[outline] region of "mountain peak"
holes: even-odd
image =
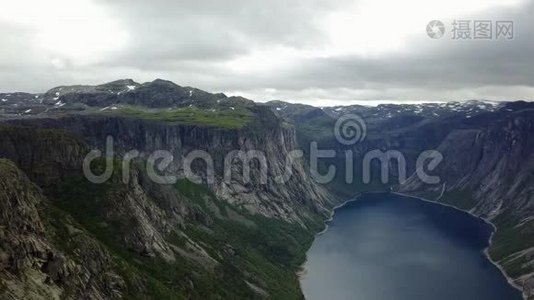
[[[140,85],[140,84],[136,82],[132,79],[128,79],[130,78],[126,79],[120,79],[103,84],[102,83],[102,87],[104,85]]]
[[[175,83],[171,81],[158,78],[150,82],[146,83],[143,85],[148,85],[146,84],[153,85],[161,86],[174,87],[181,87]]]

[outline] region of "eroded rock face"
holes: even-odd
[[[0,256],[2,263],[16,261],[17,270],[2,269],[0,282],[10,287],[5,291],[10,298],[21,299],[26,297],[23,291],[31,291],[29,298],[96,299],[128,298],[133,294],[150,299],[162,290],[164,295],[202,295],[197,285],[207,278],[237,277],[232,284],[241,285],[240,295],[277,294],[260,273],[248,267],[250,258],[244,257],[243,243],[253,243],[245,247],[258,247],[254,250],[267,258],[271,251],[282,254],[286,267],[277,262],[276,268],[292,268],[289,261],[302,253],[309,238],[287,240],[284,226],[295,226],[303,237],[313,232],[304,233],[312,222],[316,226],[331,204],[326,192],[307,178],[307,170],[301,158],[293,164],[293,177],[284,184],[279,184],[272,179],[286,170],[286,155],[296,147],[295,132],[291,127],[284,126],[267,108],[256,112],[256,122],[249,127],[233,129],[172,124],[120,117],[77,115],[63,118],[14,120],[0,126],[3,138],[0,144],[0,156],[11,160],[10,165],[35,189],[34,206],[24,210],[34,213],[19,217],[35,227],[28,242],[33,248],[17,259],[13,246]],[[216,181],[204,187],[202,195],[187,195],[174,185],[162,185],[154,182],[148,177],[144,162],[154,150],[169,150],[176,159],[165,172],[176,175],[183,173],[182,161],[191,150],[204,150],[215,159]],[[138,150],[142,155],[132,163],[128,183],[122,183],[120,169],[104,184],[91,184],[82,175],[82,162],[91,147],[104,150],[107,135],[113,135],[117,161],[129,150]],[[258,164],[251,163],[251,182],[244,182],[241,161],[233,161],[231,168],[236,171],[228,185],[222,185],[225,154],[237,150],[261,150],[269,163],[267,184],[260,182],[260,170]],[[180,289],[175,293],[152,278],[153,271],[137,270],[131,265],[149,267],[154,265],[176,270],[183,280],[172,284],[172,289]],[[283,227],[267,222],[286,240],[282,243],[268,239],[257,242],[252,233],[265,234],[266,229],[259,230],[254,215],[263,215],[280,221]],[[218,234],[232,232],[234,227],[242,234],[225,242],[224,247],[218,247]],[[204,166],[193,165],[194,172],[207,182]],[[208,236],[199,236],[192,228],[205,232]],[[12,205],[5,209],[11,213],[17,209]],[[24,185],[19,188],[23,195],[28,188]],[[229,261],[238,261],[237,266],[229,266]],[[224,284],[218,283],[223,289],[216,292],[224,294]],[[25,236],[22,231],[10,234]],[[291,284],[292,277],[283,284]],[[177,280],[171,276],[165,280]]]
[[[0,178],[0,189],[1,193],[0,210],[0,221],[2,225],[2,232],[1,236],[5,243],[9,242],[13,247],[9,249],[3,249],[1,265],[8,270],[15,272],[19,272],[24,269],[31,266],[35,261],[32,259],[46,259],[49,249],[42,237],[45,231],[43,224],[38,213],[38,207],[42,201],[42,197],[38,188],[11,162],[3,159],[0,166],[2,174]]]
[[[147,179],[146,174],[133,167],[128,185],[121,184],[115,177],[96,199],[99,203],[94,203],[87,207],[95,211],[85,212],[83,201],[87,201],[83,194],[90,191],[81,189],[79,194],[61,195],[69,190],[55,188],[60,181],[71,186],[69,176],[80,176],[81,162],[88,147],[78,140],[61,131],[53,134],[48,130],[32,128],[3,128],[6,137],[0,147],[1,156],[8,156],[19,163],[0,158],[0,283],[3,287],[0,292],[0,299],[119,299],[125,296],[126,286],[123,269],[105,246],[75,220],[84,222],[84,214],[94,219],[103,230],[113,227],[112,231],[122,249],[143,257],[162,260],[172,265],[177,255],[183,255],[199,264],[201,268],[213,268],[219,263],[209,256],[203,248],[190,240],[184,244],[186,249],[181,249],[169,242],[170,233],[181,235],[177,230],[183,227],[184,219],[190,219],[208,226],[210,221],[205,212],[185,204],[181,197],[172,186],[161,186]],[[128,292],[142,295],[149,298],[154,296],[146,286],[146,281],[135,272],[127,271],[129,284],[135,283],[135,287],[130,287]],[[75,203],[74,218],[58,207],[70,208],[69,202]],[[40,182],[40,187],[31,180],[18,165]],[[56,139],[57,143],[37,143],[48,138]],[[48,191],[46,197],[41,187]],[[46,164],[47,160],[58,163]]]
[[[106,136],[113,136],[118,156],[130,150],[138,150],[145,159],[156,150],[167,150],[174,156],[174,163],[168,168],[167,173],[179,176],[183,174],[183,160],[192,151],[199,150],[207,152],[214,159],[216,180],[209,186],[217,195],[230,203],[243,207],[250,212],[298,223],[304,225],[305,219],[328,214],[327,210],[334,202],[325,190],[309,180],[307,168],[302,158],[295,159],[292,168],[293,174],[288,181],[282,184],[275,182],[275,178],[286,172],[286,160],[290,151],[298,148],[295,129],[285,124],[267,106],[257,105],[253,101],[240,97],[228,97],[223,94],[213,94],[194,88],[180,86],[172,82],[160,79],[140,84],[130,79],[123,79],[95,86],[83,85],[54,87],[42,95],[25,94],[16,97],[12,95],[4,104],[9,108],[16,104],[17,108],[30,107],[22,112],[7,115],[11,123],[44,128],[62,128],[87,142],[90,148],[105,149]],[[98,111],[107,109],[114,105],[136,105],[145,109],[162,108],[192,107],[211,110],[224,109],[229,110],[242,109],[252,114],[252,120],[242,128],[230,129],[192,125],[179,125],[140,119],[99,115]],[[69,141],[54,146],[48,143],[58,143],[52,138],[46,141],[25,142],[21,145],[32,145],[34,153],[22,148],[15,141],[25,134],[11,132],[9,137],[3,141],[1,157],[9,157],[19,164],[31,164],[35,161],[56,166],[31,168],[32,172],[44,169],[48,170],[42,180],[55,181],[60,174],[52,174],[52,170],[63,170],[80,163],[72,159],[84,159],[77,153],[82,150]],[[251,182],[245,181],[242,163],[234,159],[231,168],[233,175],[229,182],[224,181],[224,160],[227,154],[237,150],[262,152],[269,165],[266,184],[260,182],[261,172],[256,162],[251,169]],[[38,106],[46,106],[45,111],[33,116],[26,115],[25,111],[31,111]],[[207,182],[205,169],[195,166],[195,171]],[[57,112],[67,108],[72,116],[63,118]],[[85,113],[78,113],[77,106]],[[52,155],[48,149],[56,149]],[[33,179],[35,174],[27,174]]]
[[[57,248],[57,233],[48,222],[46,213],[47,201],[37,186],[11,161],[4,159],[0,159],[0,280],[3,287],[0,291],[0,298],[7,299],[111,299],[120,298],[124,283],[119,275],[112,271],[111,258],[105,249],[80,229],[76,229],[77,225],[68,220],[62,225],[71,228],[69,235],[62,238],[77,246],[77,252],[67,253]]]
[[[61,128],[83,138],[93,148],[104,150],[107,137],[112,135],[117,158],[132,150],[140,151],[140,156],[145,159],[157,150],[169,151],[175,159],[166,170],[167,174],[183,177],[184,171],[183,167],[185,157],[193,151],[203,151],[209,154],[213,159],[215,170],[215,182],[210,183],[210,187],[218,196],[235,205],[241,206],[251,212],[303,224],[304,219],[316,214],[327,215],[328,207],[333,206],[333,200],[324,189],[310,179],[305,160],[301,157],[293,160],[292,175],[286,183],[276,183],[275,178],[286,172],[286,164],[290,151],[298,149],[294,127],[285,126],[266,108],[257,108],[256,115],[257,123],[240,129],[229,129],[188,125],[181,125],[120,117],[84,116],[74,116],[57,119],[15,120],[10,123],[51,128]],[[261,170],[257,161],[252,161],[250,171],[250,181],[245,181],[242,162],[238,159],[231,160],[232,179],[228,182],[224,178],[224,165],[225,157],[234,151],[257,151],[263,154],[268,165],[267,183],[261,182]],[[205,166],[193,164],[193,171],[208,183]]]
[[[7,158],[14,162],[25,171],[32,180],[39,184],[46,185],[66,177],[74,172],[78,172],[85,153],[87,153],[87,147],[82,140],[60,130],[47,130],[35,128],[23,127],[15,127],[3,125],[0,128],[0,157]]]

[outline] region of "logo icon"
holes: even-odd
[[[427,35],[431,38],[435,39],[439,39],[444,36],[445,30],[445,28],[444,23],[438,20],[432,20],[427,24],[426,29]]]
[[[362,141],[365,139],[367,130],[366,125],[364,121],[360,116],[353,114],[348,114],[342,116],[336,121],[334,129],[334,133],[336,138],[339,143],[346,145],[352,145]]]

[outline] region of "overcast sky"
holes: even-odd
[[[139,82],[161,78],[171,80],[180,85],[197,87],[212,92],[224,92],[230,95],[241,95],[260,102],[275,99],[321,105],[360,103],[460,100],[475,99],[503,100],[534,99],[534,0],[459,0],[439,1],[417,0],[271,0],[179,1],[93,0],[13,0],[0,3],[0,92],[20,91],[41,92],[58,85],[81,84],[96,84],[123,78],[131,78]],[[489,40],[453,39],[453,20],[490,20],[496,36],[496,21],[513,21],[514,39],[493,37]],[[445,26],[445,35],[439,39],[431,39],[425,29],[430,20],[441,20]]]

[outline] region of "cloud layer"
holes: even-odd
[[[534,2],[515,0],[503,1],[455,0],[440,7],[422,0],[410,0],[400,4],[394,1],[338,0],[255,1],[247,0],[213,1],[156,1],[50,0],[44,5],[37,1],[23,0],[6,6],[0,14],[0,91],[19,90],[41,92],[55,85],[104,82],[122,78],[132,78],[138,81],[166,78],[179,84],[198,87],[209,91],[243,95],[261,101],[275,99],[324,105],[371,101],[424,101],[477,99],[509,100],[534,98],[534,36],[530,31],[534,26]],[[514,39],[456,40],[451,38],[452,22],[456,19],[471,20],[510,20],[514,22]],[[446,28],[445,37],[435,40],[426,35],[426,24],[433,19],[443,20]]]

